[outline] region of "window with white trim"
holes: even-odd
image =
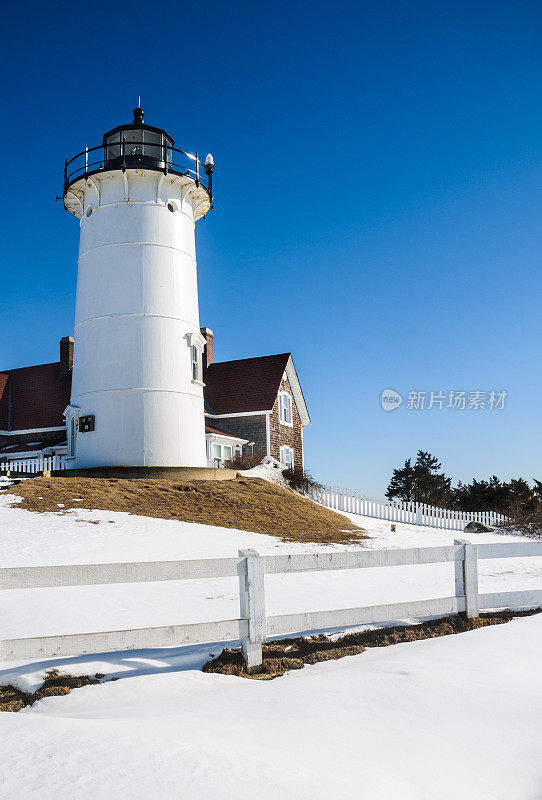
[[[236,447],[235,448],[231,445],[216,443],[216,442],[212,444],[211,453],[212,459],[213,461],[222,462],[231,461],[233,456],[234,452],[240,452],[240,448]]]
[[[288,468],[294,468],[294,450],[289,446],[280,446],[280,460],[283,465]]]
[[[293,426],[292,403],[292,397],[286,392],[280,392],[278,397],[279,405],[279,420],[281,424]]]
[[[205,340],[200,332],[189,332],[184,337],[187,343],[189,352],[189,365],[191,382],[203,387],[203,348],[205,344]]]
[[[67,436],[67,453],[66,455],[67,459],[75,459],[76,455],[76,443],[78,428],[79,413],[80,409],[77,407],[69,406],[66,410],[64,415],[66,420]]]
[[[201,367],[202,361],[202,356],[200,348],[195,344],[191,344],[191,365],[192,381],[201,382],[202,378],[202,371]]]

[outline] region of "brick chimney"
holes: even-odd
[[[73,359],[74,341],[73,337],[67,336],[60,339],[60,373],[63,374],[69,371],[73,365]]]
[[[206,327],[202,327],[200,330],[206,341],[206,345],[204,347],[203,360],[203,364],[204,368],[208,367],[209,365],[213,363],[213,342],[214,336],[212,330]]]

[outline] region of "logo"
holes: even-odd
[[[381,406],[384,411],[392,411],[400,407],[402,403],[403,399],[401,395],[397,392],[391,389],[384,389],[381,394]]]

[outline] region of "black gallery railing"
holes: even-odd
[[[148,168],[191,178],[208,193],[211,203],[213,198],[212,189],[212,177],[213,165],[200,162],[197,153],[194,155],[171,146],[166,138],[162,136],[162,141],[126,140],[110,140],[105,144],[85,149],[70,159],[65,161],[64,174],[64,194],[73,183],[83,177],[109,170],[121,169]]]

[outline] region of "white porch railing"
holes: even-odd
[[[489,526],[494,526],[506,519],[504,515],[490,511],[470,512],[454,511],[421,503],[380,500],[364,497],[358,493],[347,489],[336,487],[309,488],[307,495],[310,499],[334,510],[397,522],[402,522],[452,530],[463,530],[466,524],[473,521],[479,522]]]
[[[0,474],[9,472],[13,473],[36,474],[44,471],[57,470],[64,470],[66,467],[64,456],[46,456],[35,458],[5,461],[0,461]]]
[[[147,628],[14,639],[0,641],[0,661],[34,659],[145,648],[178,647],[185,644],[241,640],[248,670],[257,669],[262,662],[262,645],[267,637],[433,616],[442,616],[463,612],[469,617],[477,617],[481,609],[542,607],[542,589],[478,594],[478,559],[489,559],[542,556],[542,542],[515,542],[478,545],[456,540],[454,545],[407,549],[343,551],[262,556],[253,550],[239,551],[239,557],[198,560],[0,568],[0,589],[15,589],[214,578],[235,576],[239,578],[240,616],[235,619]],[[455,563],[455,591],[453,596],[374,606],[265,616],[265,574],[291,573],[431,564],[448,562]]]
[[[207,466],[211,468],[220,469],[225,468],[226,464],[227,463],[223,460],[218,458],[210,458],[212,459],[207,459]]]

